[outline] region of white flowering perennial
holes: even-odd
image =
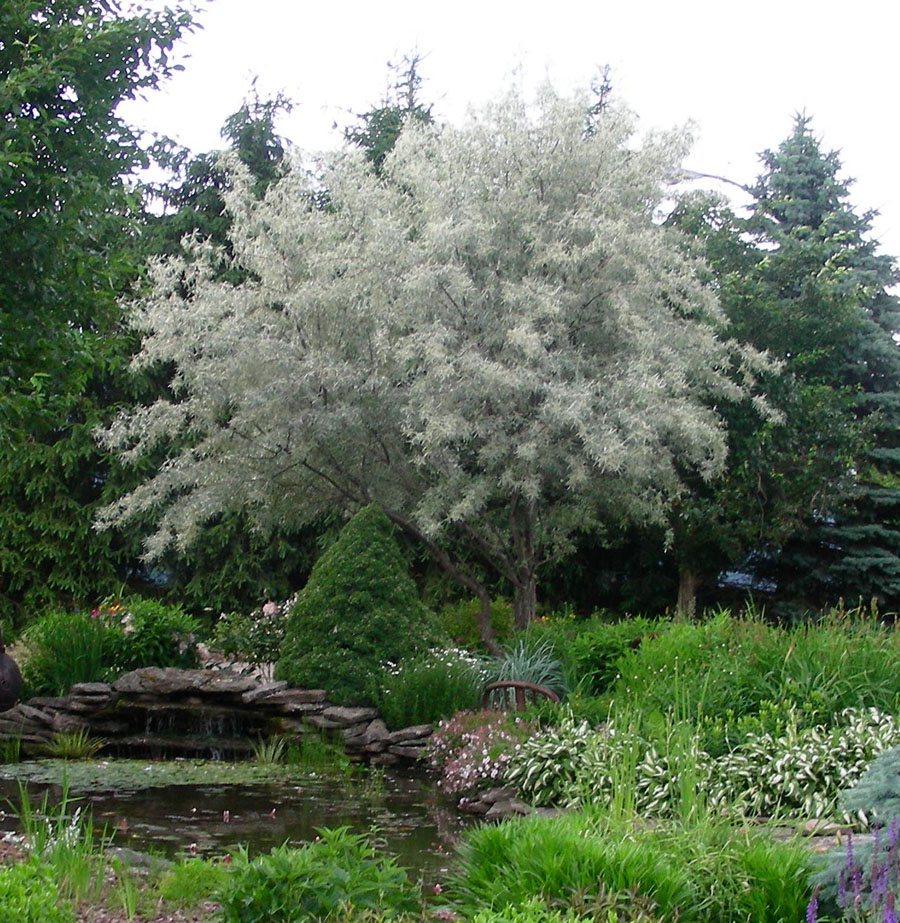
[[[454,529],[516,587],[518,611],[533,605],[536,568],[598,517],[661,519],[684,466],[712,476],[722,466],[727,443],[710,397],[746,395],[760,356],[721,341],[711,324],[719,317],[714,295],[698,281],[698,267],[678,233],[654,221],[667,179],[677,175],[689,141],[682,131],[635,142],[631,114],[611,106],[584,132],[588,98],[562,99],[547,88],[532,107],[513,93],[456,128],[408,124],[378,178],[360,154],[343,152],[324,159],[314,177],[299,166],[256,201],[246,171],[232,162],[233,259],[253,275],[236,287],[214,277],[206,247],[196,244],[192,261],[166,260],[153,265],[151,293],[133,306],[133,324],[145,334],[137,366],[173,366],[172,398],[126,412],[102,435],[106,445],[135,460],[163,442],[171,451],[152,478],[103,512],[101,528],[154,511],[159,524],[146,549],[151,558],[171,543],[189,544],[198,526],[223,509],[244,505],[262,525],[307,520],[331,506],[375,502],[434,540]]]

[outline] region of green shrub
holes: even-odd
[[[467,649],[475,651],[482,649],[481,632],[479,619],[480,611],[480,601],[476,598],[442,606],[437,618],[442,629],[453,642]],[[502,597],[495,597],[491,602],[491,621],[495,634],[495,640],[501,644],[509,640],[513,632],[513,614],[511,602]]]
[[[50,870],[32,861],[26,863],[8,866],[0,866],[0,923],[72,923],[75,918],[71,903],[58,898],[56,882],[51,878]]]
[[[26,655],[22,665],[24,695],[65,695],[74,683],[100,681],[110,678],[116,647],[115,629],[102,619],[85,612],[68,612],[60,610],[50,612],[37,618],[24,632]]]
[[[651,638],[667,630],[669,623],[638,617],[634,617],[614,622],[595,614],[591,619],[581,622],[570,622],[568,632],[558,632],[541,624],[540,632],[553,638],[554,651],[562,661],[569,675],[575,678],[580,688],[592,695],[601,695],[618,679],[618,661],[626,652],[638,648],[645,638]]]
[[[895,746],[881,752],[861,775],[854,786],[841,794],[841,803],[848,812],[864,823],[875,821],[881,825],[885,825],[896,819],[900,820],[900,746]]]
[[[389,728],[398,729],[414,725],[433,724],[460,711],[475,709],[480,705],[484,683],[483,662],[461,651],[435,651],[401,663],[382,672],[377,702],[380,713]]]
[[[105,603],[90,612],[52,611],[38,617],[24,632],[26,654],[22,667],[25,690],[28,695],[64,695],[74,683],[110,680],[120,674],[141,666],[188,667],[196,665],[197,657],[195,642],[200,624],[177,606],[165,606],[153,600],[134,597],[121,602]]]
[[[461,865],[448,883],[447,893],[467,920],[487,907],[527,908],[537,900],[553,906],[589,909],[592,897],[598,905],[610,895],[627,895],[636,906],[649,909],[661,919],[690,923],[790,923],[802,920],[811,889],[806,880],[813,862],[808,850],[801,845],[773,841],[765,832],[755,836],[737,832],[725,823],[658,825],[652,828],[635,828],[633,820],[618,822],[606,818],[575,813],[553,818],[533,817],[467,830],[460,847]]]
[[[231,612],[221,614],[216,622],[212,646],[224,653],[254,664],[269,664],[277,660],[284,640],[288,613],[296,602],[296,596],[282,603],[269,601],[248,613]]]
[[[122,602],[100,606],[100,617],[117,624],[120,630],[114,633],[114,670],[120,673],[147,666],[189,668],[198,665],[196,642],[201,630],[200,624],[179,606],[165,605],[155,600],[132,596]]]
[[[285,639],[275,676],[297,686],[326,688],[332,702],[347,704],[372,703],[375,691],[374,685],[383,665],[397,662],[426,648],[434,638],[433,619],[419,600],[387,518],[370,506],[357,514],[344,528],[336,542],[320,557],[289,615]]]
[[[344,827],[319,830],[317,841],[298,848],[282,846],[250,861],[245,850],[238,851],[231,866],[231,873],[219,894],[222,923],[298,923],[314,920],[331,920],[348,911],[377,911],[389,918],[417,908],[417,895],[404,870],[390,857],[381,856],[365,836],[352,834]]]

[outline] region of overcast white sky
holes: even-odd
[[[408,0],[316,0],[212,0],[199,17],[204,28],[181,44],[186,69],[161,93],[120,111],[131,121],[173,137],[198,153],[222,146],[218,132],[225,117],[237,109],[255,76],[262,96],[282,90],[298,104],[293,114],[280,125],[281,132],[302,148],[316,150],[337,145],[341,137],[331,127],[380,102],[387,84],[387,64],[416,49],[423,57],[424,101],[434,101],[437,119],[459,121],[468,106],[497,96],[516,78],[530,86],[548,77],[562,91],[587,84],[600,65],[610,64],[615,94],[638,113],[642,129],[664,128],[690,120],[697,126],[697,143],[685,166],[696,171],[723,175],[741,183],[753,182],[759,170],[758,151],[775,146],[790,132],[794,113],[805,110],[827,149],[840,149],[846,175],[857,178],[852,195],[856,207],[880,211],[874,228],[885,252],[900,257],[900,99],[900,4],[895,0],[753,0],[634,0],[530,3],[526,0],[458,0],[448,3]]]

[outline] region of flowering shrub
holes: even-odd
[[[196,666],[198,659],[196,644],[200,629],[199,623],[178,606],[165,605],[155,600],[133,597],[124,601],[105,604],[92,612],[92,617],[105,621],[112,631],[112,672],[119,673],[144,666],[175,667],[186,668]]]
[[[234,656],[255,665],[272,663],[276,661],[284,638],[288,613],[296,602],[296,594],[283,602],[270,600],[246,614],[237,612],[221,613],[214,628],[213,647],[227,655]]]
[[[501,784],[505,779],[505,772],[513,753],[534,733],[534,726],[520,717],[508,713],[487,711],[461,712],[439,724],[429,743],[429,753],[432,764],[440,770],[438,787],[450,794],[468,794],[482,788]]]

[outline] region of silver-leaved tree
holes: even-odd
[[[532,104],[513,93],[454,128],[410,122],[377,176],[358,152],[333,153],[311,172],[298,166],[258,201],[238,163],[232,166],[233,258],[249,273],[239,286],[217,281],[199,244],[191,261],[171,260],[154,265],[151,292],[134,307],[134,324],[145,334],[138,364],[167,363],[174,371],[170,399],[130,410],[102,435],[105,444],[136,460],[165,442],[169,458],[148,481],[103,513],[101,527],[155,511],[159,528],[146,544],[150,558],[172,542],[188,544],[207,518],[238,504],[252,511],[260,525],[309,519],[328,509],[376,503],[401,529],[423,541],[446,570],[481,597],[484,638],[491,641],[488,593],[450,549],[480,558],[514,587],[516,622],[522,628],[534,614],[540,566],[565,552],[576,533],[611,520],[660,521],[685,469],[712,477],[724,462],[725,442],[713,401],[745,394],[758,356],[716,336],[716,299],[700,282],[682,237],[655,219],[689,142],[684,132],[635,141],[630,113],[610,106],[588,120],[589,98],[563,99],[548,88]]]

